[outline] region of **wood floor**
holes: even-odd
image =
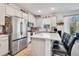
[[[31,43],[30,43],[27,48],[26,48],[20,52],[15,55],[16,56],[31,56],[32,48],[31,47]]]

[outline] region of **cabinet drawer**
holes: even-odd
[[[8,38],[0,38],[0,55],[6,55],[4,54],[8,53]]]

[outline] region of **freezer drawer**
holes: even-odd
[[[19,50],[21,50],[27,47],[27,38],[22,38],[24,39],[19,40]]]
[[[14,41],[12,42],[11,51],[11,55],[15,55],[18,51],[19,53],[19,41],[17,40],[18,41]]]

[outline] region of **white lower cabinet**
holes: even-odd
[[[0,37],[0,55],[6,55],[8,52],[8,36],[6,37]]]

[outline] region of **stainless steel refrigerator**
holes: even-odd
[[[10,39],[9,43],[11,44],[9,44],[10,48],[9,46],[10,54],[13,55],[14,55],[20,51],[27,47],[27,23],[25,19],[17,17],[11,17],[12,25],[12,32],[10,34],[9,41]]]

